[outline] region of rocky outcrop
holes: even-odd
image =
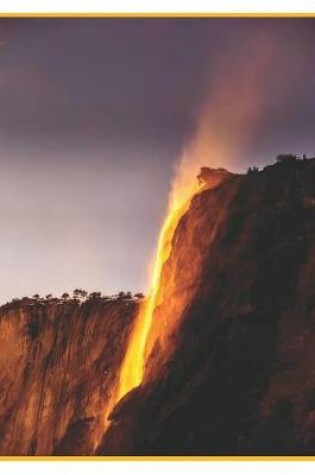
[[[173,238],[171,255],[164,265],[160,285],[161,298],[155,311],[152,332],[155,343],[147,361],[144,381],[118,404],[111,416],[112,422],[98,450],[99,454],[198,455],[225,454],[298,454],[315,452],[315,349],[315,160],[284,160],[259,172],[254,171],[245,176],[235,176],[212,189],[204,191],[193,198],[189,209],[180,221]],[[161,320],[166,332],[155,331],[153,327],[161,327]]]
[[[247,175],[234,175],[224,170],[203,169],[201,178],[205,188],[193,198],[188,209],[179,221],[173,237],[171,253],[163,266],[150,334],[145,373],[141,386],[132,390],[112,409],[109,428],[106,419],[117,383],[122,361],[138,306],[134,300],[105,301],[97,297],[82,304],[75,302],[18,303],[3,307],[0,312],[0,453],[5,454],[53,454],[156,455],[315,454],[315,161],[285,157],[260,172],[253,168]]]
[[[17,302],[3,307],[0,313],[0,455],[48,455],[55,454],[66,455],[71,454],[84,455],[93,454],[106,428],[106,409],[117,380],[118,371],[124,354],[129,333],[137,308],[136,301],[104,301],[98,298],[90,300],[82,304],[72,301],[60,303],[50,302]]]

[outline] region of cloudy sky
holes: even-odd
[[[197,137],[207,142],[207,137],[217,137],[217,147],[202,147],[205,164],[227,166],[240,172],[252,164],[262,166],[273,161],[275,154],[285,152],[315,154],[315,21],[310,19],[9,19],[0,21],[0,214],[1,224],[0,269],[0,303],[26,295],[51,293],[59,295],[78,286],[107,293],[123,290],[142,291],[146,288],[148,264],[153,253],[158,232],[164,214],[174,166],[180,157],[184,147]],[[201,114],[203,118],[203,132],[199,131]]]

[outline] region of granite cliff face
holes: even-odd
[[[130,328],[137,310],[137,304],[133,301],[102,301],[102,299],[93,299],[82,304],[70,301],[62,303],[50,302],[15,303],[2,308],[0,314],[0,451],[1,455],[37,455],[66,454],[87,455],[92,454],[99,443],[106,426],[106,406],[117,381],[117,376]]]
[[[255,454],[315,453],[315,292],[315,160],[286,159],[260,172],[255,170],[245,176],[233,176],[213,189],[203,191],[192,200],[190,207],[179,223],[173,238],[171,254],[163,269],[160,286],[163,297],[155,310],[153,328],[161,318],[165,323],[166,332],[158,337],[147,361],[143,384],[135,389],[118,404],[111,416],[112,422],[98,451],[102,454],[164,454],[168,455]]]
[[[296,160],[291,157],[259,172],[253,170],[246,175],[234,175],[221,171],[216,187],[206,188],[193,198],[188,210],[180,220],[173,237],[171,254],[162,268],[158,300],[149,337],[151,342],[143,381],[117,404],[110,416],[110,426],[106,427],[106,408],[116,385],[127,343],[138,309],[137,302],[90,302],[80,305],[70,303],[2,309],[0,317],[0,452],[6,454],[196,455],[237,454],[315,454],[315,160]],[[204,171],[201,178],[206,183],[217,172]]]

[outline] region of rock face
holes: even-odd
[[[93,299],[81,305],[77,302],[56,303],[52,302],[27,304],[17,303],[3,307],[0,313],[0,455],[47,455],[56,454],[65,455],[72,454],[83,455],[93,454],[104,432],[106,423],[106,406],[116,383],[118,371],[125,349],[127,340],[133,319],[137,311],[136,302],[103,301],[99,299]]]
[[[163,297],[155,311],[153,327],[163,318],[166,333],[155,336],[155,343],[147,362],[144,382],[118,403],[111,416],[112,421],[98,450],[100,454],[194,455],[229,454],[302,454],[315,453],[315,160],[284,160],[272,166],[241,176],[234,176],[211,190],[205,190],[193,199],[189,209],[180,221],[173,238],[171,255],[164,265],[160,284]]]

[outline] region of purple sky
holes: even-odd
[[[12,19],[0,21],[0,207],[1,229],[0,266],[0,303],[26,295],[52,293],[58,295],[77,286],[109,293],[125,290],[145,290],[148,265],[164,213],[174,165],[180,156],[183,146],[193,137],[199,113],[207,97],[213,100],[213,117],[219,117],[221,130],[229,116],[229,110],[237,110],[237,105],[246,99],[246,87],[240,87],[240,80],[246,81],[246,69],[263,64],[265,104],[254,128],[250,123],[252,138],[241,158],[234,162],[234,170],[245,170],[250,165],[263,165],[272,162],[276,154],[284,152],[315,154],[315,20],[284,19]],[[226,102],[219,101],[221,111],[216,111],[214,80],[218,86],[221,70],[224,87],[229,89]],[[266,40],[271,60],[260,64],[261,48],[257,46],[257,36]],[[245,72],[236,82],[237,64]]]

